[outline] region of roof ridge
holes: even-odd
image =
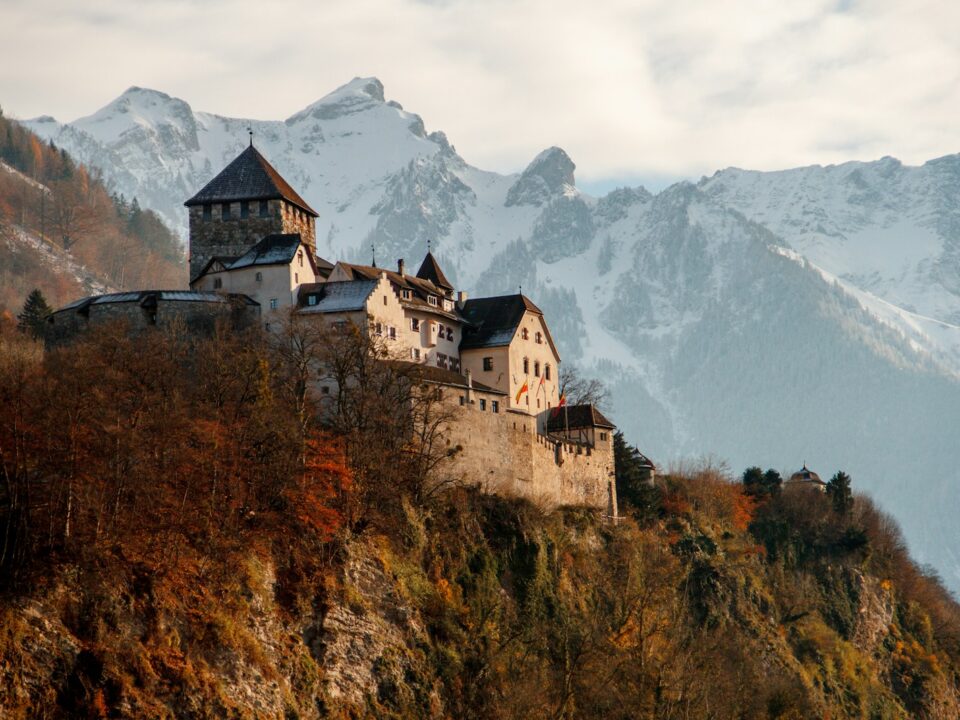
[[[316,217],[318,213],[297,193],[283,177],[254,146],[250,145],[246,148],[191,198],[183,204],[187,207],[215,202],[227,202],[237,200],[262,200],[279,198],[284,199]]]

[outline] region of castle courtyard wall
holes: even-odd
[[[505,408],[505,397],[497,394],[447,388],[443,397],[452,418],[445,431],[449,447],[457,450],[451,461],[442,471],[450,480],[480,486],[484,492],[527,498],[545,509],[566,505],[594,507],[611,516],[615,516],[617,507],[614,486],[613,443],[600,443],[594,447],[567,441],[562,442],[537,433],[537,417]],[[492,413],[492,403],[496,399],[500,404],[500,412]],[[480,409],[480,399],[485,400],[485,410]]]

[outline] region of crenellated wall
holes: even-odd
[[[485,492],[524,497],[547,509],[561,505],[583,505],[598,508],[608,515],[615,516],[617,508],[613,474],[614,466],[612,441],[598,441],[595,446],[554,439],[537,433],[537,417],[505,409],[505,397],[497,394],[444,388],[444,397],[453,418],[446,429],[447,444],[458,451],[443,472],[452,480],[479,485]],[[499,412],[492,412],[493,401],[499,402]],[[481,410],[481,399],[486,408]]]

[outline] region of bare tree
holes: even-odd
[[[603,382],[595,378],[586,378],[575,365],[565,364],[561,366],[559,377],[561,394],[565,396],[568,405],[592,404],[601,409],[605,409],[609,401],[609,390]]]

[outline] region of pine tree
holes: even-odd
[[[40,290],[35,288],[27,298],[21,312],[18,316],[18,329],[36,338],[42,337],[46,319],[52,311]]]
[[[635,447],[627,443],[621,431],[614,434],[614,455],[616,491],[621,510],[632,509],[639,520],[651,519],[656,516],[659,506],[659,492],[651,482],[640,451]]]
[[[836,513],[842,516],[848,516],[852,510],[854,501],[851,488],[851,477],[842,471],[838,471],[830,480],[827,484],[826,489],[826,493],[831,500]]]

